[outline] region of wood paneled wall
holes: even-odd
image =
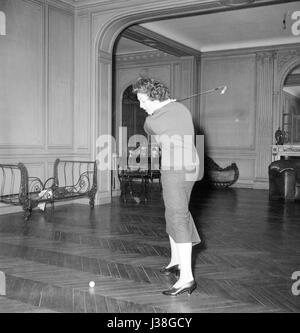
[[[116,93],[115,97],[116,127],[121,123],[121,100],[123,91],[141,74],[157,77],[170,86],[173,95],[177,98],[182,98],[191,94],[196,91],[206,91],[226,84],[227,90],[225,94],[212,93],[201,95],[199,105],[193,98],[186,101],[187,105],[192,111],[196,126],[204,133],[206,151],[220,166],[225,167],[233,162],[237,163],[240,173],[239,180],[235,186],[268,189],[268,166],[271,161],[271,146],[274,141],[274,125],[273,118],[277,117],[273,102],[274,90],[274,77],[277,73],[275,64],[276,56],[281,53],[282,48],[270,47],[268,49],[257,48],[211,52],[202,54],[199,77],[200,86],[195,85],[195,59],[176,59],[158,52],[150,55],[133,54],[117,57],[116,66]],[[116,129],[117,139],[119,133]],[[296,46],[291,46],[292,51]]]
[[[271,146],[274,142],[274,131],[282,124],[278,121],[274,122],[274,119],[281,119],[282,106],[276,99],[277,95],[281,94],[282,86],[279,82],[285,78],[281,67],[287,67],[292,63],[300,63],[299,46],[293,44],[288,47],[280,46],[211,52],[202,54],[201,69],[201,85],[204,90],[227,84],[227,90],[225,95],[210,94],[201,96],[200,121],[200,127],[204,130],[206,147],[209,154],[222,168],[233,162],[237,163],[240,172],[240,176],[236,186],[268,189],[268,167],[271,161]]]
[[[74,11],[72,7],[55,1],[23,0],[1,0],[0,8],[6,15],[7,32],[6,36],[0,36],[0,163],[14,163],[21,162],[25,163],[31,176],[37,176],[44,180],[53,175],[53,162],[58,157],[62,157],[74,159],[90,159],[90,119],[89,108],[85,109],[86,113],[80,113],[74,104],[74,67],[75,63],[74,20]]]
[[[200,121],[200,127],[204,133],[206,153],[214,159],[220,166],[224,167],[235,161],[239,167],[240,177],[237,183],[243,186],[252,185],[255,174],[256,117],[257,113],[256,102],[256,59],[255,54],[218,54],[204,55],[202,59],[201,86],[204,91],[220,86],[227,86],[226,94],[212,93],[201,96]]]

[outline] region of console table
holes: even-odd
[[[272,161],[275,161],[281,159],[282,156],[285,159],[289,157],[300,157],[300,145],[290,145],[287,144],[283,145],[272,145]]]

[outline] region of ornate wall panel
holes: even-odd
[[[76,36],[76,51],[75,53],[77,66],[75,68],[75,75],[78,80],[76,80],[75,93],[74,127],[75,129],[74,145],[76,150],[80,151],[84,150],[88,151],[90,147],[91,120],[90,107],[90,85],[89,76],[85,74],[90,72],[90,61],[89,54],[85,51],[89,49],[90,42],[89,35],[90,34],[89,27],[89,15],[82,15],[77,17]]]
[[[30,2],[22,0],[0,1],[0,9],[5,5],[7,21],[7,36],[1,36],[0,57],[0,148],[22,148],[29,149],[42,148],[44,143],[44,132],[43,79],[43,39],[44,35],[43,16],[43,9],[42,5],[36,2]]]
[[[48,147],[55,148],[72,148],[73,142],[73,104],[74,82],[73,78],[74,68],[74,26],[73,17],[68,13],[53,7],[49,7],[49,64],[48,85],[49,89],[48,96]]]
[[[201,86],[203,91],[215,88],[221,86],[227,85],[227,92],[223,95],[216,93],[205,94],[201,96],[201,106],[200,125],[204,131],[206,141],[211,149],[254,149],[255,141],[254,139],[255,135],[255,56],[249,55],[212,57],[203,59],[202,66]]]
[[[256,175],[255,175],[257,182],[266,182],[268,178],[268,167],[271,161],[271,156],[270,151],[273,137],[272,126],[272,113],[273,109],[272,105],[273,91],[273,61],[274,57],[273,52],[261,52],[257,54],[257,115],[256,138],[257,145],[256,150],[257,154],[256,159]]]
[[[105,84],[99,85],[99,89],[103,98],[99,103],[98,108],[99,112],[96,119],[97,129],[97,133],[100,133],[103,135],[110,135],[112,131],[112,112],[111,114],[112,106],[112,65],[112,59],[111,55],[106,52],[99,51],[99,64],[100,62],[99,70],[107,79]],[[104,170],[98,170],[98,191],[96,197],[96,203],[103,203],[108,197],[110,201],[111,191],[111,171],[106,169]],[[107,109],[105,111],[102,107],[105,105]],[[108,156],[111,156],[111,150]],[[108,109],[111,112],[107,112]],[[101,136],[99,135],[97,139]]]
[[[241,54],[236,50],[232,55],[219,52],[215,55],[204,56],[202,63],[202,91],[222,85],[227,85],[226,95],[208,94],[202,96],[201,101],[200,124],[204,131],[206,146],[210,155],[216,159],[217,163],[223,160],[219,157],[226,155],[239,166],[240,173],[239,184],[248,185],[257,188],[268,188],[268,166],[271,161],[271,154],[270,147],[272,143],[273,112],[274,56],[273,50],[260,52],[254,49],[250,49],[246,52],[241,50]]]

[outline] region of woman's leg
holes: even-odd
[[[166,266],[166,268],[168,268],[170,267],[178,264],[180,267],[180,261],[177,248],[177,245],[171,236],[169,235],[170,244],[171,250],[171,256],[169,265]]]
[[[175,247],[174,253],[176,253],[178,259],[176,263],[179,263],[180,269],[180,276],[178,280],[173,287],[178,288],[183,285],[193,280],[194,280],[192,269],[192,242],[177,243],[172,239],[173,243],[173,247]],[[185,199],[182,198],[182,202],[185,202],[186,209],[187,209],[185,217],[186,222],[189,218],[192,226],[193,224],[192,232],[193,236],[191,238],[196,239],[198,235],[197,231],[195,231],[194,222],[188,208],[192,189],[194,182],[184,182],[184,189]]]
[[[166,229],[169,236],[171,247],[171,258],[168,267],[179,264],[180,268],[180,277],[173,287],[177,288],[193,280],[192,267],[191,268],[192,256],[192,242],[196,243],[201,240],[195,227],[193,219],[189,210],[189,202],[191,191],[193,186],[193,182],[185,182],[184,174],[178,173],[162,173],[162,178],[163,196],[165,207]]]
[[[180,271],[180,276],[178,280],[174,285],[175,286],[172,287],[177,288],[193,280],[194,279],[193,277],[191,261],[192,255],[192,243],[176,243],[177,252],[179,257]]]

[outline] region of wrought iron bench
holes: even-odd
[[[33,208],[37,207],[40,203],[51,203],[53,207],[55,201],[70,200],[85,197],[89,198],[90,207],[93,208],[94,206],[95,195],[97,190],[97,168],[96,161],[75,161],[56,159],[54,164],[53,173],[53,177],[49,178],[44,182],[37,177],[29,177],[27,167],[22,163],[14,164],[0,164],[0,202],[23,207],[25,220],[29,219]]]

